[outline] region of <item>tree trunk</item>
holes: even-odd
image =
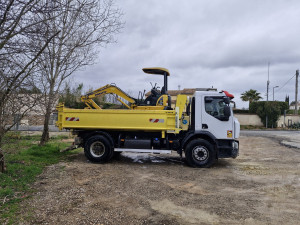
[[[3,109],[0,101],[0,147],[1,149],[3,139],[5,132],[5,123],[3,119]]]
[[[45,145],[49,140],[49,123],[51,111],[47,108],[44,120],[44,124],[43,131],[40,143],[41,146]]]
[[[0,126],[0,150],[3,144],[3,139],[6,132],[4,128],[1,126],[2,124]]]
[[[6,168],[5,167],[4,159],[4,155],[1,149],[0,150],[0,173],[4,173]]]
[[[50,86],[49,95],[47,100],[46,107],[46,111],[44,121],[44,126],[42,135],[40,143],[41,146],[45,145],[49,140],[49,123],[52,109],[52,105],[54,101],[54,97],[55,97],[53,93],[54,91],[54,86],[53,82]]]

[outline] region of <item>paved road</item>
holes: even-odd
[[[242,136],[257,136],[273,138],[277,139],[282,144],[289,147],[299,148],[300,150],[300,131],[282,131],[272,130],[274,131],[267,130],[269,131],[261,130],[242,130],[241,133]]]

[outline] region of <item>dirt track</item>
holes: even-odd
[[[191,168],[182,163],[176,154],[169,156],[144,156],[134,157],[130,154],[122,155],[108,164],[93,164],[88,162],[81,152],[69,162],[63,162],[47,168],[33,187],[38,191],[33,197],[24,203],[24,217],[30,213],[33,215],[31,221],[25,220],[20,223],[29,224],[188,224],[297,224],[300,220],[300,150],[282,146],[275,140],[259,137],[240,137],[240,143],[241,149],[240,156],[236,159],[219,160],[217,165],[209,169],[197,169]]]

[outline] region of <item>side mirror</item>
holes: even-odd
[[[228,105],[224,106],[224,116],[227,120],[228,122],[230,115],[231,117],[231,111],[230,106],[226,106]]]

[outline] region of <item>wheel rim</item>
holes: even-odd
[[[96,143],[95,141],[92,145],[91,143],[90,150],[90,152],[93,157],[100,157],[104,155],[105,151],[105,147],[103,143],[98,141]]]
[[[203,161],[207,160],[209,156],[209,152],[207,148],[203,146],[197,146],[193,149],[192,154],[193,158],[198,161]]]

